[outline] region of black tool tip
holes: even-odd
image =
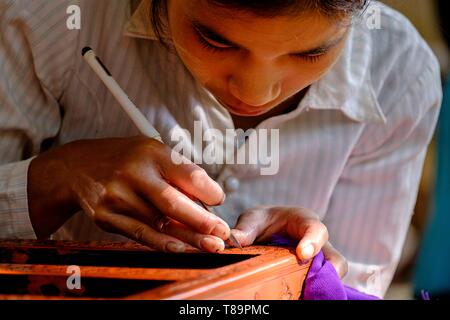
[[[84,56],[87,52],[93,50],[89,47],[84,47],[82,50],[82,56]]]

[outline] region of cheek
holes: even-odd
[[[193,76],[195,78],[201,83],[205,85],[215,79],[219,79],[222,74],[223,64],[218,61],[217,57],[209,53],[198,43],[198,39],[193,32],[187,32],[187,31],[182,34],[176,35],[172,37],[178,55],[183,63]]]
[[[324,73],[328,70],[328,66],[326,66],[320,63],[312,63],[306,62],[304,63],[296,63],[283,78],[282,82],[283,84],[283,90],[287,95],[291,95],[296,93],[304,89],[322,77]]]
[[[225,69],[221,63],[217,59],[213,59],[207,55],[201,53],[195,45],[187,48],[179,49],[177,47],[178,54],[180,58],[193,77],[203,85],[207,87],[213,87],[217,86],[217,82],[221,81],[225,76],[223,69]]]

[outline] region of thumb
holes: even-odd
[[[300,239],[299,243],[296,249],[297,254],[299,258],[303,260],[307,260],[311,259],[318,254],[318,253],[326,243],[328,240],[328,231],[326,227],[320,220],[316,219],[304,219],[300,216],[297,223],[292,223],[288,224],[288,234],[293,238]]]
[[[252,236],[252,233],[250,232],[245,231],[237,229],[231,229],[231,233],[241,245],[242,246],[249,246],[253,244],[255,240],[256,237]]]
[[[267,215],[262,212],[265,209],[257,209],[253,210],[250,210],[242,214],[239,218],[235,228],[231,230],[232,233],[240,243],[243,246],[248,246],[253,244],[260,233],[263,229],[265,225],[265,221]]]

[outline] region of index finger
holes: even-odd
[[[147,198],[163,213],[175,220],[183,224],[192,228],[198,232],[207,235],[214,235],[224,240],[228,239],[230,233],[230,229],[226,222],[221,219],[217,216],[209,212],[197,204],[184,194],[159,177],[154,176],[148,177],[144,176],[136,177],[137,186],[140,192]]]
[[[183,157],[183,163],[178,165],[171,161],[163,161],[160,167],[162,172],[160,172],[163,177],[173,185],[177,186],[186,193],[211,206],[219,205],[223,203],[225,198],[225,194],[220,185],[209,176],[205,170],[196,165],[186,158],[173,151],[172,153],[172,157]]]

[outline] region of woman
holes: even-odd
[[[361,12],[368,3],[358,0],[227,1],[209,0],[77,1],[81,11],[81,30],[68,30],[66,8],[75,1],[23,3],[2,0],[0,4],[1,60],[0,92],[1,165],[0,232],[2,237],[82,239],[122,239],[109,234],[117,234],[160,250],[180,252],[192,247],[212,252],[222,251],[231,231],[243,245],[267,241],[276,233],[298,240],[297,255],[302,259],[310,259],[322,249],[341,275],[345,276],[345,283],[367,293],[382,296],[389,285],[399,257],[414,205],[425,152],[433,132],[441,99],[438,63],[428,47],[404,17],[382,5],[376,4],[372,11],[382,27],[373,29]],[[270,146],[278,150],[278,171],[271,175],[261,175],[261,164],[224,164],[220,160],[178,164],[173,161],[171,149],[179,146],[178,136],[203,138],[211,128],[223,133],[231,129],[252,129],[279,137],[279,143]],[[88,45],[94,49],[119,83],[162,135],[166,145],[142,137],[80,56],[81,49]],[[206,146],[184,138],[184,147],[190,149],[194,161]],[[219,219],[194,202],[195,198],[217,208]],[[241,140],[240,150],[250,143]]]

